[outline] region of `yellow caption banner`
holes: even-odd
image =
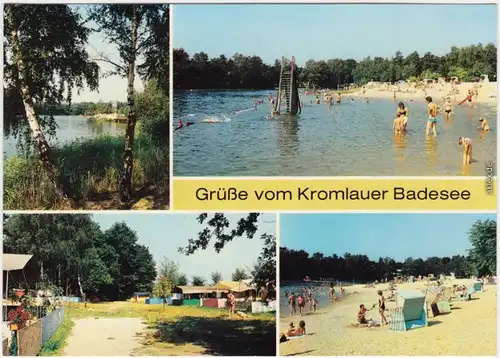
[[[344,178],[334,179],[306,179],[296,180],[255,178],[251,179],[173,179],[173,210],[225,211],[230,210],[253,211],[306,211],[339,210],[399,210],[404,211],[433,210],[496,211],[496,178],[473,178],[469,179],[451,178],[420,179],[416,178],[399,178],[366,179],[360,178],[348,179]]]

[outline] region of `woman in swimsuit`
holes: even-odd
[[[447,121],[451,121],[451,117],[452,105],[451,98],[449,97],[447,97],[444,104],[445,110],[445,120]]]
[[[462,146],[463,150],[463,164],[464,166],[470,164],[472,160],[472,141],[470,138],[466,137],[459,137],[458,143]]]
[[[400,126],[401,131],[407,131],[408,115],[408,108],[406,108],[403,102],[398,103],[398,107],[396,115],[397,118],[400,118]]]
[[[427,95],[426,100],[428,104],[428,120],[426,128],[426,135],[430,135],[430,130],[432,127],[434,137],[438,136],[437,135],[437,131],[436,127],[437,125],[437,121],[438,109],[435,103],[432,102],[432,97],[428,96]]]
[[[487,120],[483,119],[485,118],[480,118],[479,121],[481,124],[481,128],[484,132],[488,132],[490,130]]]
[[[383,295],[383,292],[379,290],[378,292],[379,298],[378,304],[380,316],[381,316],[382,325],[387,324],[388,324],[388,322],[385,316],[385,308],[386,310],[385,303],[385,299]]]

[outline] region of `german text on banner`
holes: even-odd
[[[390,210],[413,211],[429,210],[456,211],[496,211],[496,178],[409,178],[393,177],[391,178],[364,178],[304,179],[263,179],[259,178],[243,179],[198,179],[174,178],[173,189],[173,210],[192,210],[215,211],[235,210],[248,211],[295,211],[360,210]]]

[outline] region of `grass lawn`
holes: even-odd
[[[142,338],[143,347],[136,351],[133,355],[203,355],[254,356],[274,356],[276,352],[276,321],[274,313],[249,315],[248,319],[230,318],[226,310],[191,306],[176,306],[148,305],[140,303],[114,302],[110,303],[88,304],[85,308],[83,304],[66,306],[65,311],[66,317],[71,321],[79,318],[100,317],[135,317],[142,318],[148,327],[144,332]],[[53,355],[60,354],[65,344],[57,344],[58,349],[53,350]]]

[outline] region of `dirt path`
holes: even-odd
[[[146,327],[139,318],[89,318],[75,320],[71,334],[68,338],[66,347],[63,354],[65,356],[131,356],[134,350],[141,347],[139,340],[139,336]]]

